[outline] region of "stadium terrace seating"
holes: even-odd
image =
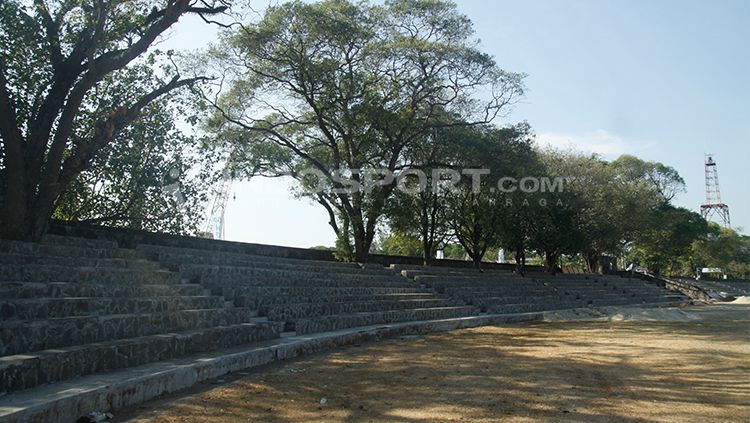
[[[742,296],[750,296],[750,281],[725,279],[717,280],[713,280],[703,279],[699,280],[682,278],[678,278],[678,281],[694,286],[708,293],[712,298],[719,299],[726,299],[730,300]]]
[[[349,328],[361,333],[361,327],[407,323],[461,327],[470,318],[488,325],[495,314],[525,320],[541,317],[541,311],[594,306],[645,304],[661,305],[678,303],[686,299],[652,283],[610,276],[528,274],[524,277],[502,270],[477,271],[470,268],[364,265],[321,260],[305,259],[305,250],[268,246],[250,246],[258,251],[282,252],[277,255],[249,254],[243,244],[186,238],[182,247],[178,237],[170,237],[168,243],[127,243],[128,249],[111,240],[49,235],[40,243],[0,241],[0,421],[25,421],[19,410],[32,413],[45,396],[51,398],[39,412],[48,417],[65,404],[70,404],[57,420],[62,421],[96,401],[114,406],[148,399],[170,387],[185,387],[198,380],[195,374],[168,383],[149,372],[158,365],[165,376],[186,363],[202,363],[205,357],[229,357],[223,351],[252,351],[265,345],[282,345],[285,339],[314,339],[306,335],[327,331],[332,337]],[[131,377],[111,394],[109,377]],[[75,384],[85,380],[93,387],[90,394]],[[231,368],[217,361],[216,373]],[[156,386],[147,384],[139,375],[148,375]],[[46,392],[36,398],[34,388]],[[17,397],[25,406],[15,406]]]
[[[9,241],[0,241],[0,361],[0,393],[6,393],[93,373],[105,372],[203,351],[213,350],[278,337],[283,329],[282,324],[258,317],[257,310],[247,307],[237,307],[220,296],[211,294],[199,284],[183,283],[178,273],[161,269],[158,263],[138,258],[134,250],[120,249],[114,242],[49,236],[40,244]]]
[[[157,260],[165,266],[178,271],[187,282],[200,284],[215,295],[220,295],[237,306],[253,308],[270,320],[283,322],[286,330],[301,334],[342,329],[350,327],[418,320],[430,320],[475,315],[474,308],[437,295],[427,289],[416,286],[388,269],[378,266],[363,267],[357,264],[260,256],[232,253],[217,254],[204,250],[146,245],[137,247],[139,256]]]
[[[547,311],[582,307],[647,304],[652,305],[668,305],[687,301],[686,297],[663,288],[655,284],[636,278],[631,279],[608,275],[566,274],[551,275],[538,272],[530,273],[523,276],[509,271],[491,270],[479,271],[474,269],[440,268],[413,266],[393,265],[392,268],[421,285],[430,288],[449,297],[480,308],[482,312],[502,314],[537,311]]]

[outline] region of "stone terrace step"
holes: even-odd
[[[151,297],[184,295],[189,296],[200,296],[205,294],[206,289],[198,284],[145,284],[141,285],[125,284],[69,283],[65,282],[0,282],[0,298],[6,299],[35,298],[90,297],[121,297],[125,298],[136,297]]]
[[[491,297],[485,297],[475,298],[472,304],[477,306],[486,307],[502,306],[508,304],[533,303],[551,301],[562,301],[564,297],[554,294],[543,296],[542,295],[536,296],[513,296]]]
[[[371,282],[375,281],[403,286],[409,285],[410,281],[391,275],[367,274],[355,272],[349,273],[341,273],[328,270],[324,271],[308,271],[300,269],[241,267],[206,265],[182,265],[180,271],[181,275],[192,281],[237,280],[243,278],[272,278],[317,279]]]
[[[266,316],[271,320],[280,321],[289,321],[297,319],[306,319],[329,315],[351,314],[365,312],[376,312],[392,310],[417,309],[454,306],[448,300],[436,298],[430,299],[386,301],[335,302],[303,303],[269,306],[261,307],[260,314]]]
[[[451,273],[474,274],[479,274],[514,273],[510,270],[498,269],[482,269],[481,271],[471,267],[459,267],[437,266],[404,265],[401,264],[392,264],[388,267],[394,271],[399,272],[410,271],[437,274]]]
[[[414,275],[413,278],[416,282],[425,283],[431,281],[442,281],[456,283],[478,283],[485,282],[502,283],[508,281],[523,281],[536,282],[535,279],[514,274],[507,274],[494,276],[484,275],[474,275],[470,276],[464,275],[431,275]]]
[[[512,272],[504,271],[497,271],[488,273],[470,272],[458,272],[450,271],[436,272],[416,270],[404,270],[399,273],[405,277],[413,279],[419,277],[431,277],[454,278],[481,278],[490,279],[512,277],[523,277],[520,275]]]
[[[77,237],[72,237],[49,234],[46,234],[40,243],[51,245],[56,245],[77,247],[84,248],[94,248],[113,249],[118,248],[118,244],[114,241]]]
[[[237,289],[245,287],[262,286],[291,287],[346,288],[354,288],[358,287],[404,289],[412,288],[414,285],[407,282],[374,280],[338,279],[330,279],[325,276],[307,277],[280,277],[272,275],[242,276],[228,276],[221,277],[219,276],[205,277],[198,279],[189,280],[194,283],[199,283],[207,288],[212,289],[215,293],[222,289],[226,290]]]
[[[397,275],[385,268],[379,267],[362,267],[348,263],[344,266],[336,266],[332,269],[330,262],[320,262],[304,260],[296,260],[296,262],[280,262],[271,257],[257,256],[230,257],[220,256],[177,255],[161,253],[158,257],[161,264],[173,270],[178,270],[183,266],[212,266],[245,267],[272,269],[323,272],[329,272],[334,271],[338,274],[363,274],[393,277]]]
[[[292,304],[315,304],[323,302],[328,303],[341,303],[352,302],[375,301],[423,300],[436,298],[435,294],[429,293],[407,293],[405,294],[378,294],[356,295],[331,295],[327,296],[315,295],[290,295],[261,297],[251,296],[242,296],[235,298],[235,305],[239,307],[257,308],[259,310],[264,307]]]
[[[0,357],[0,394],[31,388],[39,385],[57,382],[91,374],[106,372],[174,358],[200,352],[212,351],[260,341],[278,338],[283,327],[283,323],[273,322],[258,322],[206,328],[181,332],[155,335],[41,351],[37,353]]]
[[[155,313],[182,310],[225,308],[225,298],[218,296],[171,296],[169,297],[136,297],[127,298],[79,297],[0,300],[0,320],[22,319],[27,320],[97,315],[147,313]]]
[[[500,303],[519,302],[530,302],[535,300],[548,299],[552,298],[555,299],[565,298],[565,296],[555,291],[537,292],[519,292],[507,294],[488,292],[478,294],[464,291],[450,293],[450,298],[470,304],[481,306],[486,303],[490,304],[494,302]]]
[[[154,270],[84,267],[57,266],[47,265],[2,265],[0,269],[0,281],[50,282],[84,282],[107,283],[116,283],[121,282],[147,284],[175,284],[180,282],[179,274],[163,270]]]
[[[105,258],[96,258],[78,257],[74,258],[62,256],[47,256],[24,254],[0,253],[0,262],[4,265],[45,265],[60,266],[106,268],[127,268],[145,270],[159,270],[160,266],[159,263],[141,259]]]
[[[555,301],[533,302],[529,303],[507,304],[487,307],[486,312],[496,314],[513,313],[520,313],[546,311],[560,310],[574,308],[580,308],[586,306],[584,302],[572,300],[559,300]]]
[[[334,261],[310,260],[255,255],[232,252],[215,251],[200,249],[170,247],[153,245],[142,244],[137,247],[137,254],[141,257],[153,260],[159,260],[162,255],[169,261],[170,254],[213,258],[218,260],[217,264],[222,264],[221,259],[246,259],[250,261],[259,261],[294,264],[305,265],[314,265],[336,269],[355,269],[360,268],[359,264]]]
[[[537,282],[522,280],[511,280],[499,282],[495,281],[472,282],[456,281],[432,280],[424,283],[425,286],[435,288],[457,288],[470,290],[475,289],[493,289],[502,290],[525,289],[550,289],[552,286]]]
[[[558,292],[552,287],[528,284],[505,285],[489,286],[455,286],[438,284],[432,287],[438,292],[451,295],[464,293],[481,296],[489,296],[514,295],[527,295],[531,293],[547,293]]]
[[[398,310],[329,316],[311,319],[299,319],[294,322],[294,329],[297,334],[304,334],[342,329],[346,328],[400,322],[441,319],[467,316],[476,314],[476,310],[472,307],[444,307],[440,308],[433,308]]]
[[[117,248],[119,249],[105,248],[89,248],[59,245],[42,244],[18,241],[0,240],[0,252],[4,253],[32,255],[50,257],[94,258],[113,258],[136,259],[136,250]]]
[[[401,277],[384,269],[372,268],[349,267],[335,268],[333,269],[329,266],[322,266],[314,264],[306,264],[305,262],[292,264],[288,263],[278,263],[271,261],[227,260],[225,263],[215,263],[209,262],[203,263],[192,260],[180,263],[176,268],[183,271],[189,271],[193,268],[202,268],[215,267],[243,269],[251,268],[254,269],[269,269],[281,271],[289,271],[319,273],[333,273],[337,275],[363,275],[382,278],[401,278]],[[175,268],[173,264],[170,268]],[[159,263],[165,263],[163,260]]]
[[[0,355],[13,355],[53,348],[143,336],[176,331],[244,323],[257,316],[257,311],[241,308],[221,309],[185,310],[160,313],[55,318],[29,321],[17,320],[0,322]]]
[[[304,335],[280,338],[251,345],[245,345],[217,352],[201,353],[108,373],[85,376],[70,382],[62,382],[0,397],[0,421],[11,423],[21,423],[43,421],[50,423],[67,423],[93,410],[110,410],[116,413],[123,408],[130,407],[164,394],[177,391],[232,372],[242,371],[278,361],[370,340],[489,325],[505,324],[523,321],[540,320],[543,316],[539,313],[509,315],[484,315],[432,321],[414,321],[354,328],[312,336]]]
[[[265,286],[257,286],[217,287],[209,291],[216,295],[221,295],[230,300],[234,300],[237,306],[253,307],[249,304],[262,304],[285,303],[295,298],[329,298],[347,296],[371,296],[405,294],[426,294],[425,290],[417,287],[398,288],[386,287],[326,287],[304,286],[295,287]]]

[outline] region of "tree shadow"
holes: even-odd
[[[529,421],[626,422],[725,420],[750,419],[750,368],[747,332],[734,318],[697,325],[693,322],[568,322],[536,323],[493,328],[482,328],[347,347],[336,352],[305,357],[261,368],[227,385],[203,385],[183,400],[179,395],[146,406],[165,409],[167,415],[149,414],[149,421],[267,421],[288,422],[311,421],[400,421],[404,422],[525,420]],[[126,417],[145,418],[144,411]]]

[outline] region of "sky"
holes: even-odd
[[[750,191],[747,184],[750,161],[750,0],[515,0],[457,0],[458,10],[472,20],[482,50],[494,56],[499,66],[506,70],[527,73],[525,97],[499,125],[528,120],[541,144],[601,154],[606,159],[614,159],[624,153],[673,166],[686,181],[687,191],[673,202],[697,212],[705,198],[704,155],[711,152],[717,162],[722,199],[729,207],[733,227],[750,234]],[[287,180],[256,178],[250,181],[234,182],[225,217],[227,240],[305,247],[334,244],[334,236],[323,207],[292,198]],[[161,47],[188,50],[204,47],[216,39],[216,29],[192,18],[179,23]],[[255,10],[261,11],[267,2],[250,2]]]

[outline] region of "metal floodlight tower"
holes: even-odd
[[[229,169],[230,164],[228,162],[222,173],[222,177],[215,192],[214,200],[207,219],[205,233],[210,234],[215,239],[225,239],[225,212],[232,184],[232,178]]]
[[[712,154],[706,154],[705,161],[705,172],[706,202],[700,206],[701,215],[707,220],[714,215],[718,215],[720,221],[723,227],[727,228],[731,227],[729,211],[728,205],[722,203],[721,199],[718,176],[717,165],[713,158]]]

